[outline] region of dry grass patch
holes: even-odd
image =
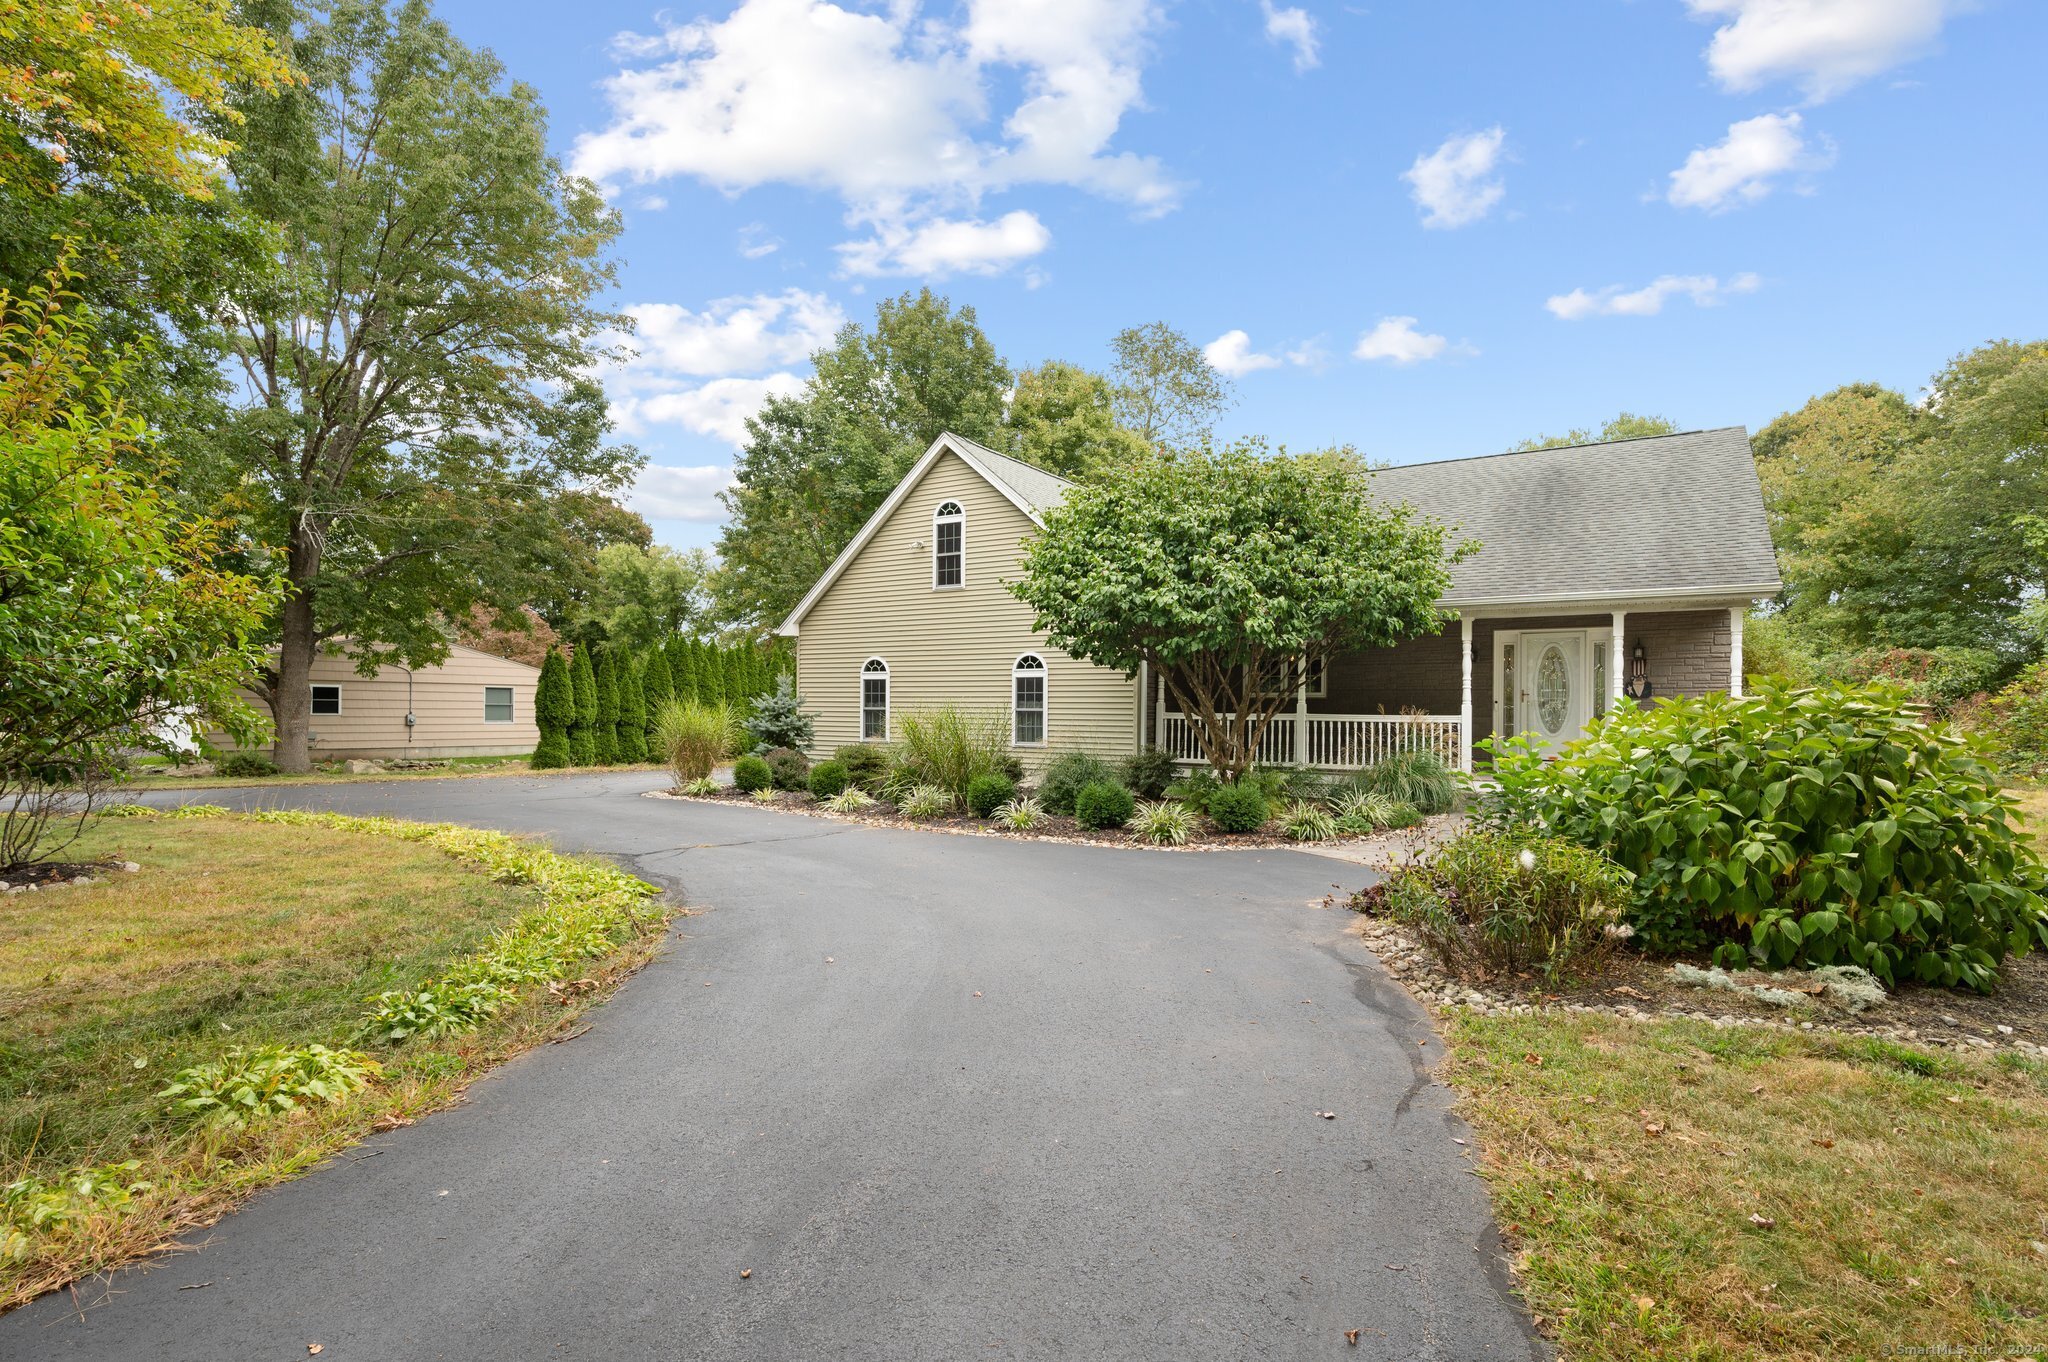
[[[245,1194],[308,1169],[350,1142],[453,1101],[470,1079],[506,1057],[550,1038],[651,954],[661,938],[651,930],[578,967],[584,978],[520,991],[515,1001],[470,1033],[385,1047],[354,1038],[371,994],[416,988],[457,964],[541,904],[538,889],[496,880],[433,846],[370,832],[227,818],[106,820],[89,833],[80,858],[104,854],[141,863],[142,870],[99,883],[0,898],[0,1198],[19,1180],[60,1186],[69,1174],[135,1162],[117,1181],[149,1185],[124,1206],[93,1207],[15,1238],[0,1255],[0,1310],[159,1246],[182,1229],[215,1220]],[[242,1047],[317,1043],[364,1047],[384,1066],[381,1080],[338,1106],[314,1105],[237,1130],[196,1123],[157,1095],[178,1071]]]
[[[2016,787],[2007,791],[2018,799],[2020,815],[2023,825],[2042,847],[2044,854],[2048,854],[2048,786],[2034,787]]]
[[[1566,1356],[1578,1359],[1695,1358],[1841,1359],[1946,1347],[1985,1357],[2032,1356],[2048,1345],[2048,1066],[2011,1054],[1969,1061],[1878,1040],[1587,1016],[1486,1017],[1458,1012],[1445,1023],[1453,1051],[1444,1076],[1462,1093],[1461,1108],[1482,1135],[1483,1167],[1500,1221],[1519,1250],[1518,1276],[1533,1309]]]

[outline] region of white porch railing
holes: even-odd
[[[1260,765],[1300,766],[1329,770],[1356,770],[1402,751],[1429,750],[1455,771],[1461,762],[1460,721],[1459,715],[1334,715],[1282,713],[1271,721],[1260,741],[1256,759]],[[1178,761],[1198,764],[1206,761],[1198,732],[1183,713],[1160,713],[1159,746]]]

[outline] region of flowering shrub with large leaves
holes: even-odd
[[[1807,690],[1768,687],[1741,699],[1718,693],[1640,709],[1625,702],[1550,761],[1519,739],[1494,744],[1497,791],[1482,813],[1495,826],[1540,826],[1603,852],[1635,875],[1632,920],[1645,946],[1667,952],[1714,946],[1723,961],[1784,965],[1853,962],[1890,983],[1904,979],[1990,991],[2002,958],[2048,943],[2048,873],[2015,824],[2013,806],[1977,743],[1942,726],[1921,726],[1905,708],[1902,688],[1882,685]]]

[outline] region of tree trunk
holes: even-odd
[[[292,591],[281,608],[280,649],[271,706],[275,729],[274,761],[286,772],[303,773],[311,770],[309,734],[311,715],[311,667],[317,642],[311,585],[318,563],[318,550],[303,530],[295,530],[288,548],[287,577]]]

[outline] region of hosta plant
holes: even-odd
[[[1162,800],[1142,802],[1136,805],[1128,829],[1142,840],[1158,845],[1184,845],[1196,829],[1197,817],[1194,811],[1182,803]]]
[[[35,1251],[38,1236],[67,1228],[97,1213],[126,1211],[135,1198],[154,1189],[155,1183],[134,1178],[141,1165],[140,1160],[130,1159],[121,1163],[74,1170],[53,1180],[24,1177],[0,1186],[0,1262],[21,1262]]]
[[[2003,958],[2048,943],[2048,873],[2016,825],[2013,802],[1974,740],[1920,721],[1897,686],[1766,688],[1746,698],[1717,693],[1640,709],[1624,702],[1551,761],[1522,741],[1499,744],[1493,766],[1499,789],[1482,814],[1495,827],[1538,826],[1603,852],[1635,875],[1632,920],[1643,944],[1658,952],[1733,946],[1764,967],[1855,963],[1882,979],[1991,990]]]
[[[362,1028],[366,1037],[389,1042],[403,1041],[417,1036],[429,1037],[469,1032],[512,1000],[512,990],[491,981],[477,981],[461,984],[445,982],[410,991],[390,991],[372,998]]]
[[[313,1044],[300,1047],[265,1046],[233,1050],[211,1062],[179,1071],[157,1096],[171,1100],[176,1111],[218,1124],[238,1127],[260,1116],[289,1112],[305,1101],[336,1103],[375,1080],[382,1066],[361,1052]]]

